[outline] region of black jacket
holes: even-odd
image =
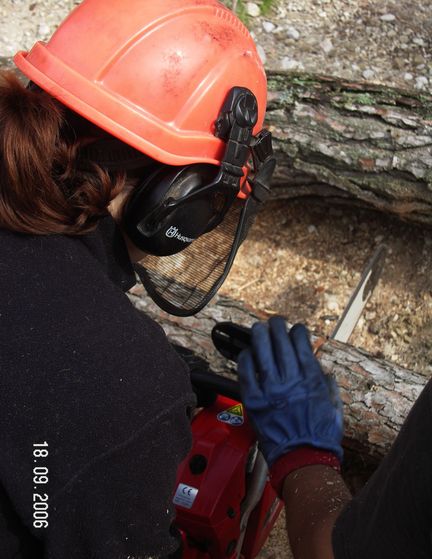
[[[1,559],[47,558],[52,559],[121,559],[168,555],[178,544],[168,533],[173,516],[172,495],[177,467],[190,447],[190,432],[187,411],[194,401],[185,365],[172,349],[160,327],[133,307],[124,292],[136,282],[120,233],[111,218],[105,218],[94,233],[81,237],[20,235],[0,230],[0,554]],[[34,520],[44,518],[44,505],[34,506],[34,502],[48,502],[48,528],[34,528]],[[36,449],[48,449],[48,457],[41,452]]]

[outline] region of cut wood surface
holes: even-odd
[[[350,82],[335,78],[285,72],[268,72],[269,84],[269,97],[267,123],[274,135],[278,165],[274,182],[273,196],[283,198],[293,198],[301,196],[318,196],[327,198],[329,203],[342,201],[375,208],[417,223],[432,225],[432,96],[417,91],[405,91],[374,84]]]
[[[387,452],[410,409],[427,381],[425,377],[373,356],[364,351],[345,344],[328,340],[322,347],[319,353],[319,359],[325,372],[334,375],[341,389],[341,395],[344,403],[346,447],[362,455],[379,459]],[[137,288],[131,298],[136,307],[157,321],[164,329],[171,341],[193,350],[208,361],[212,370],[219,373],[235,373],[235,365],[225,359],[214,349],[210,335],[213,326],[218,322],[229,321],[248,326],[258,319],[266,319],[266,315],[256,313],[242,304],[224,297],[219,297],[195,317],[181,318],[169,315],[162,311]]]

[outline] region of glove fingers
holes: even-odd
[[[252,327],[252,346],[257,365],[256,369],[259,376],[259,382],[261,386],[270,385],[275,383],[279,384],[280,381],[276,363],[274,357],[273,347],[268,324],[259,322],[254,324]]]
[[[263,398],[263,394],[259,385],[255,370],[255,363],[250,349],[246,349],[239,354],[237,371],[239,379],[242,399],[246,406],[249,401],[256,401]]]
[[[315,356],[311,345],[307,328],[302,324],[296,324],[291,329],[289,335],[299,362],[306,380],[310,386],[317,386],[324,383],[324,376],[319,363]]]
[[[286,382],[290,385],[294,385],[303,380],[303,376],[297,360],[297,356],[287,331],[286,323],[283,317],[277,316],[269,319],[269,325],[274,354],[281,381]]]

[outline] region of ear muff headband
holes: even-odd
[[[223,219],[239,192],[243,169],[249,158],[252,139],[252,131],[258,119],[258,107],[256,98],[251,91],[245,88],[234,88],[230,91],[215,125],[215,134],[226,141],[225,153],[219,169],[208,165],[199,164],[180,167],[169,167],[162,165],[139,185],[125,208],[123,223],[126,233],[140,249],[156,256],[165,256],[174,254],[186,248],[198,237],[216,227]]]

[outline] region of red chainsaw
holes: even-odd
[[[189,365],[192,383],[197,396],[199,411],[192,421],[193,447],[189,454],[179,467],[173,501],[176,506],[176,525],[181,534],[183,547],[181,558],[186,559],[252,559],[256,557],[264,544],[283,506],[269,482],[267,465],[258,447],[257,440],[241,402],[239,386],[236,381],[210,372],[207,362],[189,350],[177,346],[176,348]],[[337,325],[331,338],[346,342],[355,326],[379,279],[386,252],[385,247],[381,245],[366,266],[363,275]],[[250,345],[250,329],[228,322],[216,324],[212,333],[213,343],[222,355],[232,361],[236,361],[241,350]]]

